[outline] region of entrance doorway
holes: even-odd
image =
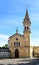
[[[19,52],[17,48],[15,51],[15,58],[19,58]]]

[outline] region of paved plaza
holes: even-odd
[[[20,58],[22,59],[0,59],[0,65],[39,65],[39,59],[31,59],[27,58],[29,59],[25,58]]]

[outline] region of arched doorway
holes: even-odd
[[[19,58],[19,52],[17,48],[15,51],[15,58]]]

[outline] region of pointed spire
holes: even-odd
[[[26,9],[26,14],[24,19],[24,23],[26,19],[26,22],[31,23],[28,12],[28,9]]]
[[[25,18],[29,16],[28,13],[28,9],[26,9],[26,13]]]

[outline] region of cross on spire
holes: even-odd
[[[16,29],[16,33],[18,33],[18,26]]]

